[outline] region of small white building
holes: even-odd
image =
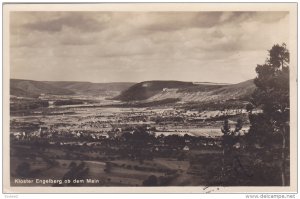
[[[182,149],[185,151],[189,151],[190,150],[188,146],[186,146]]]

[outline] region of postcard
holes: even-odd
[[[269,193],[295,193],[297,189],[297,37],[297,3],[81,3],[57,4],[45,3],[23,4],[5,3],[3,7],[3,88],[4,118],[3,145],[4,193]]]

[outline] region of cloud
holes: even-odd
[[[62,30],[64,26],[76,29],[85,32],[89,32],[100,31],[104,29],[109,19],[109,18],[108,14],[103,14],[102,18],[95,19],[91,14],[83,12],[69,12],[58,18],[53,19],[36,21],[32,23],[28,23],[23,25],[25,29],[26,28],[30,30],[42,31],[51,32],[57,32],[62,31]],[[43,16],[43,13],[39,14]]]
[[[14,12],[11,18],[11,35],[10,40],[12,77],[18,78],[48,80],[75,80],[100,82],[105,81],[141,81],[155,79],[171,79],[189,81],[237,82],[254,77],[256,64],[263,63],[269,50],[275,43],[289,42],[289,17],[287,12]],[[230,72],[234,70],[234,75]]]
[[[135,21],[135,18],[141,18],[137,19],[138,23],[143,24],[139,27],[143,28],[143,31],[163,31],[161,32],[170,31],[176,31],[181,29],[196,28],[211,28],[215,26],[222,26],[228,24],[233,24],[238,25],[238,24],[253,20],[265,23],[272,23],[277,21],[284,17],[289,13],[285,12],[266,12],[262,13],[258,12],[167,12],[163,13],[155,12],[151,12],[146,14],[138,14],[132,17]]]
[[[201,28],[207,28],[211,27],[215,25],[219,22],[219,18],[223,14],[220,12],[200,13],[190,12],[172,12],[168,13],[150,13],[150,16],[147,16],[147,19],[151,19],[147,22],[146,21],[144,28],[149,31],[173,31],[188,28],[192,28],[196,27]]]

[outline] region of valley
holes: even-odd
[[[252,89],[251,81],[240,85],[212,85],[171,82],[161,87],[162,82],[148,83],[140,88],[144,83],[131,86],[127,84],[111,88],[112,84],[105,88],[98,89],[94,86],[88,88],[87,83],[45,82],[41,86],[50,85],[48,89],[43,88],[44,93],[39,93],[40,83],[27,82],[28,87],[14,83],[15,89],[23,92],[11,93],[10,110],[11,183],[12,186],[23,186],[17,179],[38,179],[46,181],[47,179],[70,180],[71,183],[45,183],[33,182],[28,186],[179,186],[218,185],[219,180],[209,176],[220,176],[214,172],[220,171],[220,164],[215,164],[222,159],[222,128],[225,118],[229,120],[229,124],[233,130],[240,119],[244,127],[238,132],[242,139],[249,129],[248,113],[245,108],[247,101],[246,97]],[[67,95],[57,94],[61,89],[68,89]],[[240,144],[235,146],[238,152],[244,147]],[[245,162],[249,158],[247,154],[243,154]],[[29,93],[39,94],[35,97]],[[138,99],[134,96],[143,96]]]

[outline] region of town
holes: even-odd
[[[205,111],[195,110],[189,110],[179,107],[167,105],[151,107],[120,107],[116,104],[107,106],[107,101],[98,103],[88,101],[87,103],[64,105],[51,103],[48,107],[12,112],[11,119],[11,161],[15,163],[11,165],[12,176],[18,177],[49,177],[46,173],[59,173],[58,177],[64,177],[69,176],[76,177],[75,172],[81,173],[78,178],[95,178],[99,179],[95,185],[114,186],[145,186],[153,184],[166,186],[179,184],[188,185],[207,184],[207,180],[204,176],[208,176],[208,171],[201,169],[200,160],[209,156],[217,158],[222,155],[222,133],[221,128],[224,122],[224,117],[229,118],[229,125],[234,128],[238,119],[243,120],[243,128],[237,133],[242,137],[246,134],[249,127],[246,109],[230,109]],[[237,143],[234,147],[238,150],[243,147],[243,143]],[[50,99],[43,96],[44,103]],[[23,172],[25,163],[28,170]],[[152,182],[155,175],[156,182]],[[32,186],[38,186],[34,182]],[[18,103],[23,99],[18,99]]]

